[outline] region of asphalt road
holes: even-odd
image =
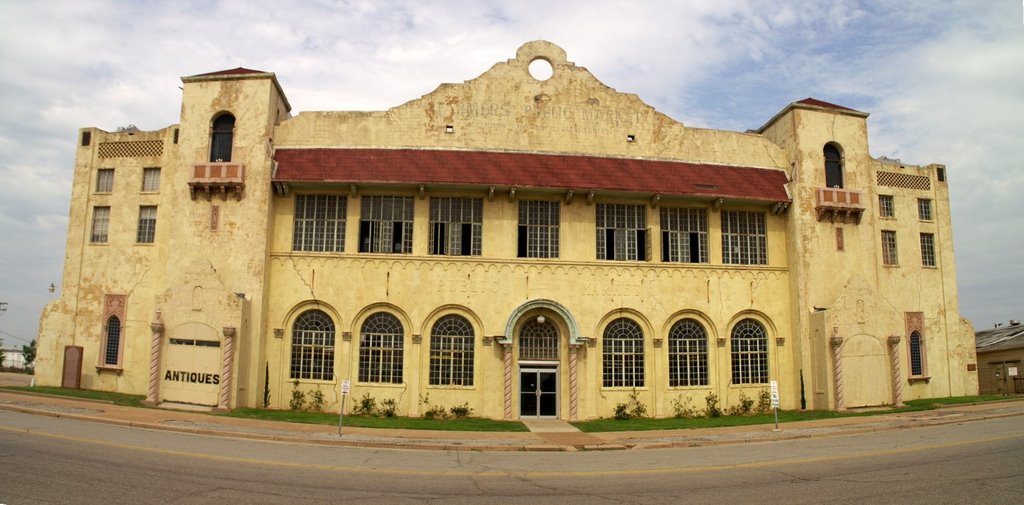
[[[266,442],[145,430],[0,411],[0,504],[167,503],[176,504],[413,503],[588,504],[656,503],[915,504],[1016,504],[1024,493],[1024,418],[1019,416],[964,423],[857,435],[691,448],[627,451],[535,453],[503,452],[445,452],[351,448]]]

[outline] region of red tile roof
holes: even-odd
[[[242,67],[238,67],[234,69],[223,70],[207,73],[200,74],[190,77],[202,77],[226,75],[234,75],[257,74],[263,74],[270,73],[265,71],[248,69]]]
[[[329,148],[292,149],[276,150],[277,169],[274,182],[390,183],[471,185],[528,188],[547,188],[582,191],[599,190],[653,193],[668,195],[720,197],[778,202],[790,200],[784,186],[788,179],[783,170],[667,161],[581,156],[502,152],[407,149]]]
[[[813,98],[808,97],[795,103],[820,107],[859,112],[854,109],[834,104]]]

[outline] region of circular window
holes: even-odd
[[[541,58],[537,58],[530,63],[528,68],[531,76],[538,81],[545,81],[552,77],[553,73],[553,68],[550,62]]]

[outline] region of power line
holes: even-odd
[[[25,343],[26,344],[30,344],[31,342],[30,340],[10,333],[8,333],[2,330],[0,330],[0,335],[1,335],[15,339]]]

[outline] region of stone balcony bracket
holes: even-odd
[[[855,224],[859,224],[865,209],[861,192],[838,188],[818,188],[816,195],[816,208],[818,222],[825,221]]]

